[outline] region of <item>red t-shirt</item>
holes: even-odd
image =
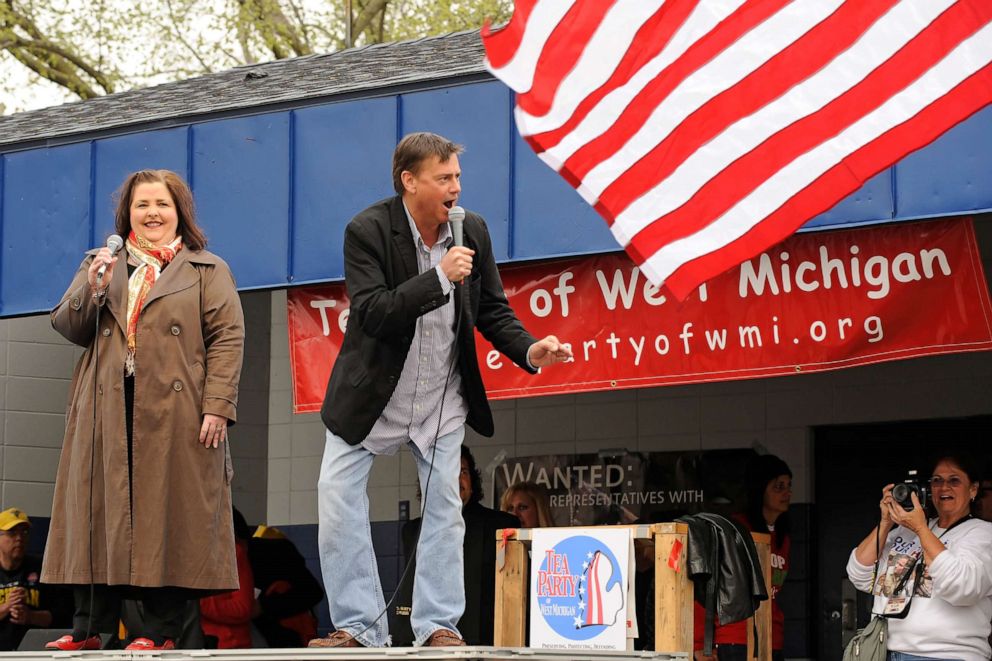
[[[768,531],[771,536],[772,592],[772,650],[781,650],[784,646],[784,614],[779,606],[776,596],[783,585],[788,571],[791,540],[788,535],[780,535],[772,531]],[[714,638],[715,644],[747,644],[748,619],[738,622],[721,626],[717,620]],[[705,617],[705,609],[699,604],[695,602],[694,613],[694,631],[695,649],[703,649]],[[741,514],[736,514],[732,517],[748,529],[753,531],[745,516]]]

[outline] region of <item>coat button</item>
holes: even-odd
[[[81,301],[79,297],[75,297],[73,299],[72,297],[70,304],[73,310],[79,310],[81,307]]]
[[[183,385],[180,381],[176,380],[173,384],[173,389],[177,392],[179,392],[183,390]]]
[[[102,333],[105,337],[110,336],[111,332],[112,331],[108,328],[104,328],[102,331]]]
[[[173,325],[170,330],[172,334],[172,335],[176,336],[180,335],[181,331],[180,327],[177,325]]]

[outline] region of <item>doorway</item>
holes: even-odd
[[[981,469],[987,473],[992,469],[992,416],[977,417],[859,425],[826,426],[814,428],[814,508],[812,537],[814,562],[817,569],[816,586],[809,613],[815,632],[817,656],[821,661],[840,661],[845,629],[866,624],[871,603],[867,595],[854,596],[849,589],[845,592],[846,566],[850,552],[874,526],[879,516],[877,505],[883,486],[904,480],[909,470],[918,470],[923,479],[928,477],[934,459],[942,453],[967,452],[976,458]]]

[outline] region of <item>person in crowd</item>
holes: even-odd
[[[978,493],[974,502],[973,510],[976,517],[985,521],[992,522],[992,479],[988,475],[990,463],[986,463],[984,472],[984,476],[980,484]],[[992,648],[992,622],[990,622],[990,632],[988,640]]]
[[[40,584],[41,558],[27,554],[31,523],[27,515],[16,507],[0,512],[0,651],[12,651],[17,649],[26,632],[31,628],[46,628],[52,626],[63,600],[56,587]]]
[[[468,645],[492,645],[494,637],[495,570],[497,533],[500,529],[521,527],[519,519],[515,516],[485,507],[482,503],[484,496],[481,473],[468,446],[462,444],[460,470],[458,477],[460,498],[463,504],[462,513],[466,528],[463,547],[464,557],[465,611],[458,623],[458,629]],[[405,523],[402,532],[405,557],[408,562],[415,551],[422,519],[418,518]],[[397,611],[409,609],[411,598],[409,583],[397,589],[401,591]],[[403,635],[398,631],[394,642]]]
[[[144,630],[126,645],[130,650],[172,650],[179,635],[186,601],[210,592],[238,589],[237,570],[231,515],[231,461],[226,442],[228,426],[235,422],[244,339],[243,313],[231,271],[224,261],[206,250],[206,239],[197,222],[191,190],[181,177],[167,170],[144,170],[128,175],[119,191],[115,216],[116,232],[126,239],[120,257],[103,248],[88,253],[51,316],[54,328],[67,339],[85,348],[71,383],[64,442],[56,480],[51,523],[42,572],[43,582],[74,585],[76,606],[72,633],[48,644],[58,650],[98,649],[100,633],[116,631],[122,598],[142,601]]]
[[[241,512],[234,508],[233,518],[239,586],[238,590],[216,594],[200,599],[200,624],[209,647],[219,649],[247,649],[252,647],[251,632],[252,619],[260,614],[260,608],[255,596],[255,584],[249,557],[249,541],[252,535],[252,530],[247,524]]]
[[[772,659],[778,661],[784,660],[784,626],[785,618],[777,597],[784,584],[788,572],[791,546],[791,521],[789,515],[792,493],[792,472],[786,462],[774,455],[758,455],[751,460],[745,471],[745,511],[733,515],[733,519],[752,532],[768,533],[771,538],[772,587],[770,597],[772,601]],[[718,623],[714,632],[715,652],[714,657],[720,661],[747,661],[748,622],[746,620],[722,625]],[[696,659],[713,658],[702,655],[705,611],[697,602],[694,611],[695,622],[694,631]]]
[[[522,528],[554,527],[555,523],[550,508],[550,499],[546,488],[534,482],[520,482],[509,486],[501,497],[500,506],[502,511],[518,517]]]
[[[984,477],[981,482],[974,506],[974,515],[983,520],[992,522],[992,478]]]
[[[888,618],[888,641],[889,661],[914,661],[918,659],[959,659],[963,661],[988,660],[992,651],[988,642],[992,617],[992,524],[974,517],[971,508],[978,495],[980,478],[972,459],[964,455],[945,455],[934,463],[930,480],[932,517],[928,513],[915,492],[910,494],[913,507],[909,511],[893,498],[893,483],[882,488],[880,504],[880,522],[851,553],[847,567],[848,577],[858,589],[875,595],[873,613],[897,616]],[[907,579],[901,587],[885,580],[889,566],[908,554],[916,563],[901,572]]]
[[[366,487],[375,454],[392,454],[407,444],[415,458],[424,495],[424,511],[418,553],[432,561],[417,564],[411,622],[417,646],[464,646],[456,625],[464,610],[463,555],[464,528],[457,476],[465,423],[484,436],[493,435],[493,421],[481,377],[475,345],[475,328],[513,362],[531,372],[570,359],[572,350],[552,335],[538,341],[525,330],[506,301],[484,219],[471,212],[464,212],[464,233],[456,236],[448,220],[460,194],[460,146],[434,133],[412,133],[401,140],[393,154],[393,185],[397,195],[372,205],[350,221],[344,236],[345,282],[351,305],[346,333],[330,377],[321,413],[328,432],[318,486],[319,548],[334,633],[310,643],[314,647],[382,646],[388,643],[388,619],[378,617],[385,609],[371,540]]]
[[[303,557],[294,544],[275,528],[260,526],[261,534],[257,531],[248,543],[249,557],[257,591],[260,611],[252,622],[271,648],[303,647],[317,635],[317,619],[312,611],[323,598],[324,592],[319,582],[309,570]]]

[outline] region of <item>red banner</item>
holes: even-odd
[[[700,287],[681,304],[662,295],[622,253],[502,267],[500,271],[511,306],[531,333],[538,337],[553,333],[572,346],[575,360],[532,376],[519,369],[477,335],[480,366],[491,399],[763,377],[818,371],[924,355],[992,349],[992,307],[971,220],[966,218],[797,235]],[[329,372],[342,342],[349,304],[343,285],[323,285],[289,290],[288,310],[295,413],[319,411]]]

